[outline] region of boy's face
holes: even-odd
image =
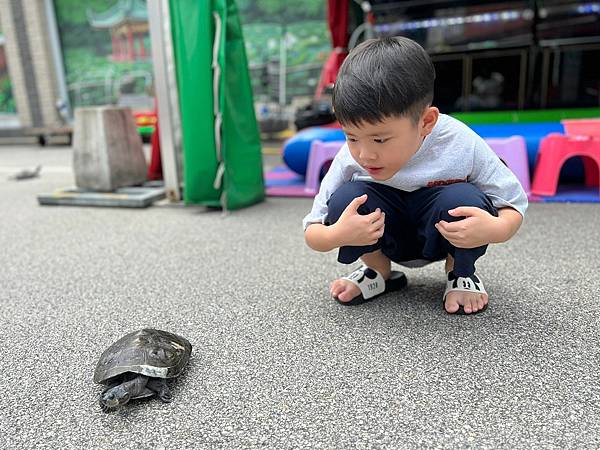
[[[397,173],[412,157],[418,150],[425,136],[429,134],[433,128],[439,115],[439,110],[434,107],[428,107],[424,112],[417,125],[409,117],[389,117],[377,124],[361,123],[360,126],[346,125],[342,127],[345,134],[350,152],[355,161],[365,169],[373,179],[380,181],[387,180]]]

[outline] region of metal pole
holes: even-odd
[[[360,4],[363,11],[365,28],[365,39],[371,39],[375,37],[374,27],[371,21],[372,7],[371,3],[368,1],[361,1]]]
[[[543,59],[542,60],[542,74],[540,100],[540,107],[545,108],[547,104],[548,89],[549,77],[549,49],[543,49],[542,54]]]
[[[55,69],[58,90],[60,97],[57,101],[56,106],[61,117],[66,122],[70,122],[73,117],[65,79],[65,72],[60,43],[53,0],[45,0],[45,6],[50,46]]]
[[[282,37],[280,41],[280,54],[279,77],[279,101],[282,111],[286,104],[286,86],[287,56],[287,33],[286,26],[282,24]]]
[[[170,20],[169,0],[148,0],[148,9],[153,65],[155,77],[155,92],[158,108],[159,136],[160,140],[162,168],[167,198],[174,203],[181,200],[180,178],[181,170],[180,166],[181,158],[181,127],[177,85],[176,80]]]
[[[472,57],[469,55],[464,55],[463,58],[463,71],[462,69],[463,81],[462,96],[465,101],[463,105],[463,111],[470,111],[470,100],[472,89]]]
[[[524,109],[525,103],[525,91],[526,87],[527,67],[527,62],[528,54],[527,50],[520,51],[520,66],[519,77],[518,100],[518,109],[520,110]]]

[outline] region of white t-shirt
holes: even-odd
[[[426,187],[442,186],[456,182],[468,182],[473,184],[489,197],[496,208],[511,207],[524,215],[528,205],[527,196],[518,180],[481,137],[463,123],[449,116],[441,114],[431,133],[423,141],[419,149],[406,164],[390,179],[383,181],[373,180],[368,174],[352,157],[347,144],[344,144],[334,159],[321,184],[320,190],[315,198],[311,212],[303,220],[304,230],[310,223],[324,223],[328,214],[327,202],[333,193],[344,183],[350,181],[369,181],[384,184],[405,191],[410,192]]]

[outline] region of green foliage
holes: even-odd
[[[283,17],[287,20],[297,20],[302,18],[318,16],[323,10],[324,2],[321,0],[306,0],[299,2],[282,2],[279,0],[257,0],[257,5],[264,13]]]
[[[16,107],[12,91],[10,79],[8,76],[3,76],[5,77],[0,78],[0,112],[5,113],[16,113]]]
[[[93,49],[96,53],[100,54],[108,46],[109,48],[111,39],[109,30],[92,28],[89,23],[87,13],[88,11],[97,13],[107,11],[116,4],[120,0],[55,0],[55,8],[61,41],[64,48],[71,48],[83,46],[87,46]]]
[[[150,85],[152,81],[152,65],[151,60],[127,62],[118,62],[112,61],[106,56],[97,56],[85,48],[65,49],[64,54],[65,65],[67,76],[67,83],[70,99],[73,105],[78,106],[106,104],[115,103],[118,99],[119,87],[129,79],[133,78],[130,94],[147,94],[150,89]]]
[[[79,0],[55,0],[55,8],[58,22],[63,24],[76,25],[84,25],[88,23],[87,11],[89,10],[93,12],[103,12],[109,9],[116,4],[119,0],[87,0],[83,1]]]
[[[286,90],[289,97],[297,95],[312,95],[317,84],[321,68],[330,51],[330,45],[328,29],[324,21],[304,21],[290,24],[285,29],[288,43],[287,48],[287,65],[288,69]],[[283,29],[280,25],[271,23],[254,23],[244,26],[244,35],[249,64],[251,68],[251,78],[255,99],[264,99],[274,96],[277,91],[277,75],[271,71],[277,70]],[[296,71],[293,67],[308,65],[306,69]],[[271,86],[263,85],[267,79]],[[265,68],[266,63],[273,67]],[[265,78],[265,69],[269,75]]]
[[[291,23],[306,20],[323,20],[325,17],[325,6],[326,2],[323,0],[307,0],[287,2],[279,0],[238,0],[237,4],[243,18],[243,22],[248,24],[263,21],[266,16],[277,22],[282,23]]]

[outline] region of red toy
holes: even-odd
[[[552,133],[541,141],[533,182],[532,193],[541,196],[552,196],[556,194],[559,177],[562,166],[570,157],[579,156],[583,159],[585,175],[585,184],[589,187],[598,187],[600,175],[600,138],[591,136],[567,136],[556,133]]]

